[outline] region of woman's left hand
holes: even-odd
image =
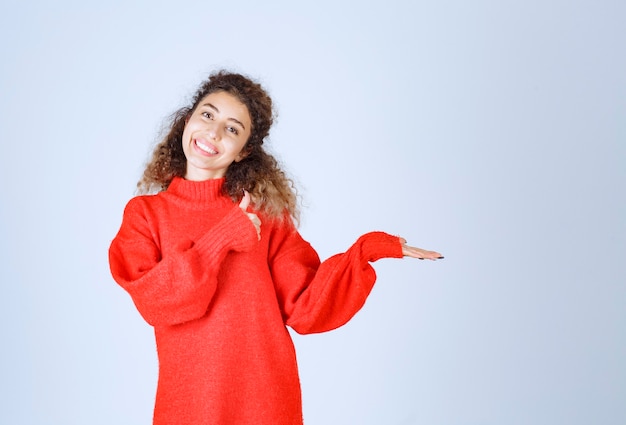
[[[440,253],[433,251],[426,250],[419,248],[407,245],[407,241],[403,238],[399,238],[402,245],[402,254],[406,257],[416,258],[422,260],[426,259],[431,260],[443,259],[444,258]]]

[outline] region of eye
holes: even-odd
[[[213,118],[213,114],[212,113],[208,111],[205,111],[201,113],[202,116],[208,119],[212,119]]]
[[[231,133],[237,135],[239,134],[239,130],[237,128],[233,127],[227,127],[227,129],[226,130]]]

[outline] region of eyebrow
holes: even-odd
[[[201,106],[207,106],[211,108],[217,112],[218,113],[220,113],[219,109],[211,103],[207,102],[208,103],[205,103]],[[227,119],[233,121],[238,124],[245,130],[245,127],[243,123],[235,118],[231,117],[230,117]]]

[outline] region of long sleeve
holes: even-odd
[[[166,253],[161,249],[156,220],[146,206],[139,199],[133,199],[125,209],[122,225],[109,250],[109,259],[111,271],[114,278],[131,296],[137,308],[145,320],[153,326],[179,324],[202,316],[206,311],[217,286],[217,276],[222,262],[229,252],[250,250],[257,242],[255,228],[240,208],[234,206],[217,222],[195,240],[189,239],[181,239]]]
[[[382,258],[402,258],[402,250],[399,238],[382,232],[374,232],[363,235],[344,253],[335,255],[321,263],[315,250],[294,230],[275,247],[277,254],[271,261],[270,266],[285,323],[301,334],[322,332],[334,329],[346,323],[362,308],[376,280],[376,274],[370,263]]]

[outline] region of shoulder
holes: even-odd
[[[292,217],[286,209],[282,214],[277,216],[268,214],[264,212],[260,211],[254,211],[259,217],[262,223],[272,230],[272,233],[276,233],[285,235],[294,234],[298,233],[297,225]]]
[[[131,198],[127,203],[124,210],[133,210],[141,208],[154,202],[157,195],[139,195]]]
[[[282,217],[266,218],[267,222],[262,219],[262,230],[265,225],[267,233],[269,238],[268,243],[270,256],[275,259],[286,255],[293,255],[294,253],[303,252],[309,253],[314,250],[310,244],[302,236],[299,231],[296,223],[291,215],[286,210]],[[313,251],[315,257],[316,255]]]
[[[124,215],[136,215],[138,214],[143,215],[152,213],[159,210],[159,207],[166,201],[163,196],[163,191],[156,194],[147,194],[135,196],[128,201],[124,209]]]

